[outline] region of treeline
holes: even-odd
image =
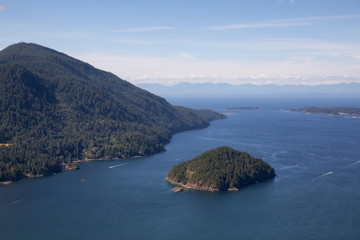
[[[228,147],[221,147],[208,151],[207,151],[193,159],[179,164],[171,169],[166,177],[173,182],[180,183],[184,185],[204,187],[210,187],[222,191],[234,188],[238,189],[250,184],[264,180],[275,176],[275,171],[271,166],[260,159],[254,158],[247,153],[234,150]]]
[[[194,110],[170,105],[166,100],[136,87],[112,74],[96,69],[89,65],[58,52],[33,44],[20,43],[9,47],[0,52],[0,181],[15,180],[27,176],[47,175],[61,170],[64,166],[80,159],[119,158],[150,155],[164,150],[164,145],[169,142],[172,134],[180,131],[208,126],[211,120],[225,118],[221,114],[206,110]]]

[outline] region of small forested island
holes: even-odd
[[[164,146],[169,142],[173,134],[187,130],[207,127],[212,120],[227,118],[223,115],[209,110],[196,110],[178,106],[173,106],[164,99],[137,87],[111,73],[97,69],[86,63],[54,50],[35,44],[22,42],[9,46],[0,52],[0,182],[7,182],[20,179],[24,177],[36,177],[48,175],[65,170],[74,170],[79,167],[75,163],[82,160],[125,158],[151,155],[165,150]]]
[[[347,116],[352,115],[352,117],[356,118],[360,116],[360,108],[346,107],[317,107],[311,106],[313,107],[305,107],[296,109],[292,109],[288,111],[303,112],[313,114],[327,114],[332,116],[347,115]]]
[[[248,153],[235,150],[225,146],[207,151],[191,160],[181,163],[170,170],[166,177],[167,182],[178,186],[173,190],[178,192],[183,189],[180,188],[202,190],[215,192],[216,191],[236,191],[248,185],[263,181],[275,177],[275,172],[272,166],[268,164],[261,159],[252,157]]]
[[[232,107],[228,108],[224,108],[227,110],[262,110],[262,108],[258,107]]]

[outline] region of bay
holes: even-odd
[[[176,134],[167,146],[167,151],[150,157],[109,161],[95,161],[82,163],[79,171],[70,171],[39,179],[26,179],[0,188],[0,227],[1,239],[192,239],[356,239],[360,234],[360,173],[360,119],[280,111],[281,108],[294,108],[313,105],[318,106],[339,106],[360,107],[360,99],[352,97],[312,98],[261,98],[257,97],[221,98],[167,98],[171,103],[196,108],[208,108],[228,114],[228,119],[212,122],[208,128]],[[193,191],[176,194],[169,190],[173,187],[165,181],[165,176],[172,166],[195,157],[205,151],[220,146],[228,146],[261,158],[273,166],[277,175],[275,179],[247,187],[237,192],[212,193]],[[261,107],[261,110],[237,111],[225,109],[226,107]]]

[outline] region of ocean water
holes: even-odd
[[[53,176],[36,179],[26,179],[0,188],[0,239],[170,239],[359,239],[360,232],[360,119],[279,111],[283,108],[294,108],[312,105],[319,106],[349,106],[360,107],[360,98],[244,98],[221,99],[179,98],[168,99],[171,103],[196,108],[208,108],[228,114],[228,119],[212,122],[210,127],[176,134],[166,147],[167,151],[150,157],[109,161],[94,161],[81,164],[81,170],[64,172]],[[189,160],[205,151],[220,146],[228,146],[261,158],[273,166],[277,175],[275,179],[246,187],[237,192],[212,193],[197,191],[174,193],[169,190],[173,187],[164,180],[171,167],[183,161]],[[245,107],[262,107],[262,110],[235,111],[225,110],[226,107]]]

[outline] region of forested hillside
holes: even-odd
[[[170,170],[166,179],[171,183],[199,190],[216,191],[232,191],[237,190],[245,186],[271,178],[275,177],[275,171],[270,165],[258,158],[254,158],[247,153],[238,151],[225,146],[207,151],[191,160],[181,163]]]
[[[204,127],[208,126],[211,120],[225,118],[221,114],[206,110],[194,110],[182,107],[174,107],[165,100],[133,85],[108,72],[97,69],[88,64],[55,51],[35,44],[19,43],[0,51],[0,181],[15,180],[25,176],[45,175],[61,171],[64,165],[71,165],[73,161],[80,159],[119,158],[150,155],[164,150],[164,145],[169,142],[172,134],[180,131]]]

